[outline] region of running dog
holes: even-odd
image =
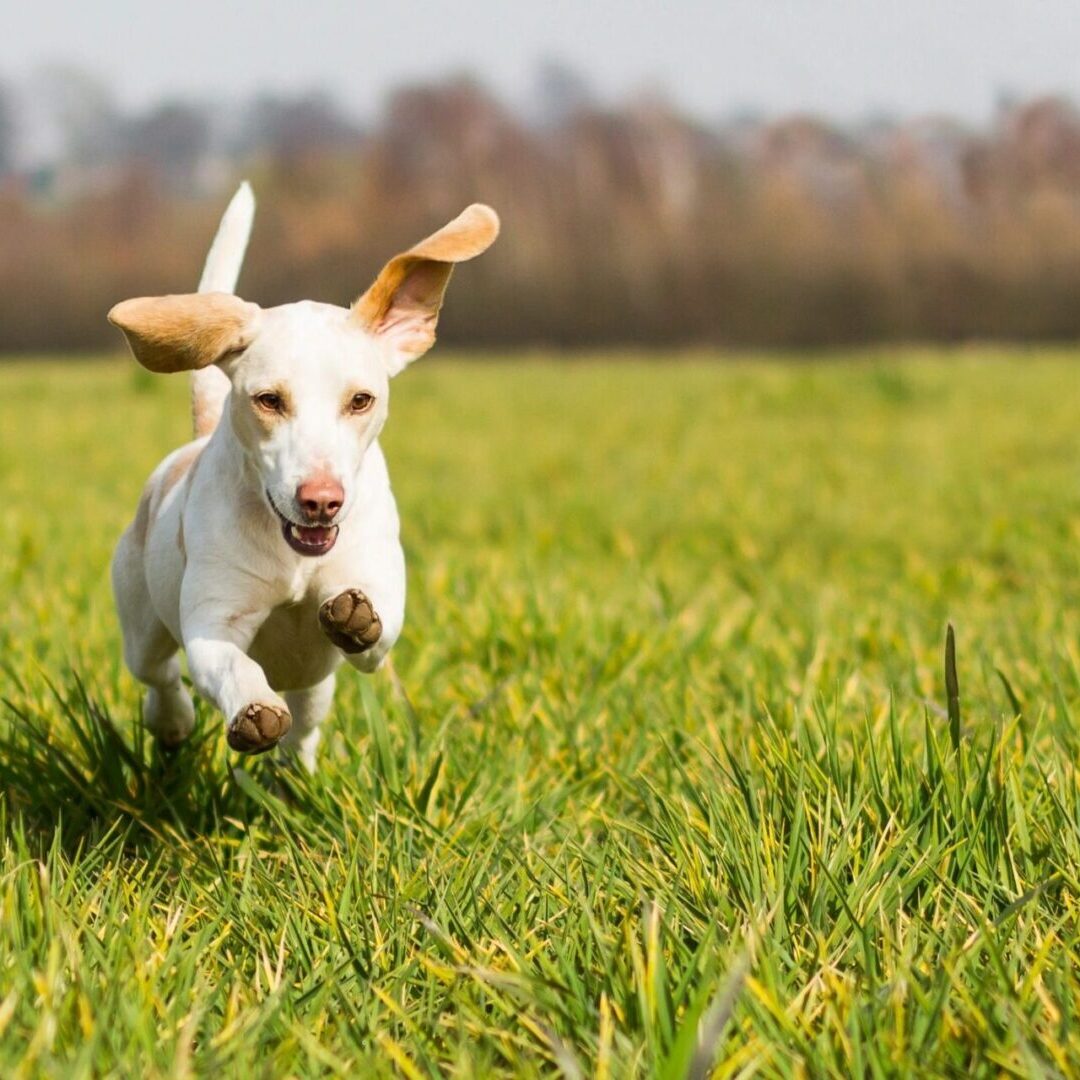
[[[372,285],[350,308],[307,301],[264,309],[233,294],[254,216],[254,197],[245,183],[232,199],[210,250],[198,293],[126,300],[108,312],[140,364],[155,373],[193,372],[194,440],[166,457],[151,476],[113,558],[112,577],[128,668],[147,687],[143,721],[162,745],[175,748],[193,731],[194,711],[176,653],[184,647],[193,684],[225,715],[228,746],[242,753],[261,753],[281,744],[313,770],[321,723],[332,703],[336,667],[344,660],[364,673],[379,667],[403,629],[405,569],[396,507],[378,437],[387,418],[389,380],[433,345],[438,314],[454,265],[483,253],[499,234],[499,220],[491,208],[475,203],[447,225],[387,263]]]

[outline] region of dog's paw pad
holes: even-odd
[[[320,625],[329,639],[346,653],[355,654],[367,651],[377,643],[382,633],[382,624],[369,599],[359,589],[348,589],[322,604],[319,611]]]
[[[228,727],[227,736],[228,746],[241,753],[258,754],[271,750],[291,728],[291,717],[287,710],[275,706],[255,703],[247,706],[234,717]]]

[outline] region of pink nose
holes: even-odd
[[[331,520],[342,507],[344,499],[344,491],[340,483],[327,477],[322,477],[300,483],[296,491],[296,500],[306,520],[312,523]]]

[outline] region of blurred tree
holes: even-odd
[[[16,120],[16,108],[13,93],[7,84],[0,82],[0,176],[7,174],[14,168],[15,162],[16,138],[17,131]]]
[[[124,148],[125,124],[108,89],[99,78],[81,69],[68,66],[54,66],[41,70],[35,81],[45,105],[59,129],[65,162],[76,169],[89,170],[116,163]]]
[[[208,149],[210,141],[210,121],[206,109],[190,103],[165,102],[143,116],[130,120],[126,126],[126,155],[132,164],[150,170],[175,191],[195,188],[199,167]]]
[[[569,119],[594,107],[594,96],[589,82],[578,70],[559,60],[549,59],[538,64],[535,76],[533,98],[537,122],[543,127],[553,128],[561,126]]]
[[[315,153],[355,146],[361,134],[358,126],[343,113],[331,97],[321,92],[311,92],[299,96],[287,97],[265,95],[258,98],[251,107],[245,127],[249,148],[267,151],[277,159],[293,159]]]

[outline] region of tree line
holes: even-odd
[[[976,131],[947,119],[879,120],[844,129],[816,117],[738,118],[709,125],[657,97],[600,105],[567,73],[555,70],[538,109],[516,111],[469,77],[400,89],[367,124],[352,119],[325,95],[260,99],[234,115],[231,130],[215,129],[215,110],[184,102],[164,103],[140,115],[129,116],[70,86],[60,148],[51,160],[27,163],[16,144],[20,123],[10,96],[0,98],[0,350],[90,349],[115,343],[103,315],[121,297],[192,289],[220,210],[237,178],[251,178],[261,205],[240,292],[264,305],[306,297],[347,304],[387,258],[478,199],[499,209],[505,232],[490,255],[465,269],[444,317],[442,340],[474,346],[818,346],[899,340],[1071,339],[1080,335],[1080,114],[1058,98],[1003,105],[990,126]]]

